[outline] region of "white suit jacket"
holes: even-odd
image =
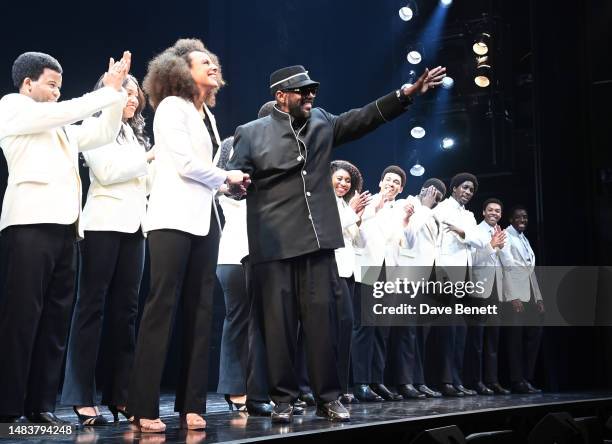
[[[78,237],[83,237],[83,228],[80,222],[82,190],[78,169],[78,152],[95,148],[112,142],[116,137],[120,128],[122,112],[126,99],[126,94],[109,87],[105,87],[76,99],[59,102],[37,102],[23,94],[9,94],[0,99],[0,143],[7,161],[9,175],[0,218],[0,230],[12,225],[51,223],[68,225],[77,222]],[[86,119],[102,109],[100,117]],[[82,125],[70,125],[84,119]]]
[[[374,209],[380,198],[378,194],[373,196],[371,203],[367,206],[363,214],[360,229],[361,245],[355,248],[355,280],[360,283],[373,284],[377,279],[384,261],[386,266],[396,266],[399,246],[402,233],[402,222],[404,199],[388,202],[377,213]]]
[[[402,237],[400,243],[397,260],[397,264],[403,268],[400,271],[403,276],[418,282],[421,278],[428,280],[431,274],[431,270],[437,258],[437,242],[439,231],[438,225],[433,215],[433,210],[423,205],[417,196],[408,196],[405,202],[413,204],[414,212],[410,218],[408,225],[403,230]]]
[[[213,165],[213,151],[211,139],[202,118],[192,102],[175,96],[168,96],[157,107],[154,119],[155,151],[155,176],[153,180],[144,227],[146,232],[158,229],[174,229],[200,236],[208,235],[213,197],[216,189],[225,181],[227,175],[225,171]],[[210,121],[218,143],[220,143],[216,128],[214,117],[205,106],[205,110]]]
[[[469,268],[472,263],[471,247],[478,248],[484,248],[486,243],[479,231],[473,213],[462,206],[453,198],[449,197],[437,205],[433,210],[434,216],[440,225],[438,240],[438,255],[436,263],[436,271],[438,278],[447,279],[454,282],[465,281],[466,277],[466,266],[469,279]],[[462,238],[455,233],[445,230],[445,221],[463,230],[466,238]]]
[[[354,274],[355,266],[355,256],[354,245],[363,246],[360,242],[361,237],[359,228],[357,224],[359,217],[345,200],[336,196],[337,203],[344,240],[344,247],[335,250],[335,256],[339,274],[340,277],[349,278]]]
[[[490,298],[493,288],[493,284],[495,281],[498,298],[501,302],[503,293],[503,280],[502,263],[499,257],[508,251],[507,245],[502,249],[491,247],[490,241],[494,232],[494,228],[492,227],[483,220],[477,227],[483,238],[486,242],[485,248],[472,248],[472,277],[475,282],[480,280],[483,284],[484,292],[482,293],[475,292],[470,294],[471,297],[484,298]]]
[[[510,226],[506,229],[507,237],[506,245],[504,249],[508,248],[508,251],[501,257],[503,265],[503,297],[504,301],[508,301],[519,299],[524,302],[529,302],[532,292],[536,301],[542,300],[542,297],[535,273],[535,255],[526,237]]]
[[[128,233],[134,233],[140,228],[146,212],[147,197],[147,178],[149,166],[145,156],[146,152],[145,147],[138,142],[130,126],[123,122],[122,127],[126,136],[125,140],[120,140],[83,154],[90,171],[90,184],[86,203],[83,210],[82,223],[84,230],[95,231],[114,231]]]

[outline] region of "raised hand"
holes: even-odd
[[[436,199],[438,191],[434,186],[429,186],[428,188],[423,190],[421,193],[421,203],[425,206],[430,209],[434,207],[436,203]]]
[[[403,221],[404,226],[407,226],[409,222],[410,218],[414,213],[414,208],[413,204],[409,203],[406,203],[403,208],[404,212],[404,216]]]
[[[349,202],[349,204],[355,213],[359,214],[369,203],[371,201],[372,197],[369,191],[365,191],[361,193],[356,193],[353,197]]]
[[[500,225],[496,225],[494,235],[493,233],[492,238],[490,242],[491,247],[495,249],[496,248],[503,248],[505,244],[506,238],[506,232],[502,230],[499,226]]]
[[[131,63],[131,53],[128,51],[124,51],[122,58],[116,63],[112,57],[109,60],[108,71],[104,75],[102,82],[104,86],[112,87],[118,91],[121,91],[123,83],[125,80],[129,72]]]
[[[415,94],[423,94],[441,84],[446,74],[446,67],[439,66],[430,70],[427,67],[421,76],[420,76],[412,86],[402,89],[402,93],[407,96],[412,96]]]

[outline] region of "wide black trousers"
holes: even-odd
[[[76,230],[74,225],[42,224],[7,227],[0,236],[3,291],[0,303],[0,391],[0,415],[5,416],[21,415],[33,412],[54,411],[60,382],[62,365],[70,323],[70,318],[74,296],[76,265]]]
[[[219,230],[213,213],[211,217],[210,230],[207,236],[197,236],[181,231],[164,229],[151,231],[148,235],[151,267],[151,283],[150,292],[146,301],[139,329],[134,362],[129,388],[128,409],[138,418],[159,418],[159,398],[161,381],[176,312],[176,322],[182,323],[181,358],[174,410],[183,413],[205,413],[208,375],[208,359],[216,263],[218,254]]]
[[[247,264],[227,264],[217,265],[217,277],[223,290],[226,314],[223,325],[220,355],[219,381],[217,391],[224,394],[248,394],[249,399],[260,401],[268,401],[267,377],[265,351],[261,327],[258,323],[260,317],[255,311],[259,309],[254,307],[247,282]]]
[[[254,289],[262,304],[270,397],[275,403],[292,402],[299,396],[295,362],[297,343],[298,321],[302,325],[304,336],[309,380],[315,397],[320,403],[339,399],[340,391],[333,341],[334,335],[332,323],[332,301],[334,288],[339,278],[333,250],[322,250],[288,259],[265,262],[252,265]]]
[[[125,233],[110,231],[87,231],[80,246],[81,256],[78,294],[72,320],[61,403],[70,405],[87,406],[97,405],[95,377],[106,305],[107,333],[100,358],[104,364],[102,403],[108,405],[125,405],[127,401],[128,382],[132,367],[135,344],[135,327],[138,310],[139,291],[143,273],[145,241],[140,230],[134,233]]]

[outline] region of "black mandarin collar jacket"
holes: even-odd
[[[332,148],[359,138],[403,113],[407,107],[394,91],[361,108],[348,111],[337,116],[318,108],[313,108],[310,117],[302,127],[294,129],[289,115],[275,108],[271,115],[248,123],[237,128],[234,141],[234,153],[227,166],[228,170],[238,169],[251,175],[252,182],[247,192],[247,225],[250,262],[255,263],[292,258],[322,249],[334,249],[344,246],[337,205],[331,183],[330,163],[332,159]]]

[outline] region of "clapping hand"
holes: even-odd
[[[404,217],[403,222],[404,226],[407,226],[409,222],[410,218],[414,213],[414,207],[412,203],[406,203],[403,208],[404,212]]]
[[[353,210],[356,214],[360,216],[363,212],[365,208],[370,202],[372,198],[370,192],[366,190],[365,192],[359,193],[356,192],[354,196],[349,200],[349,205]]]
[[[506,239],[506,232],[500,228],[497,224],[494,229],[495,231],[490,242],[491,247],[495,249],[496,248],[500,248],[500,249],[504,247]]]
[[[131,53],[128,51],[124,51],[122,58],[116,63],[112,57],[109,60],[108,71],[104,75],[102,82],[104,86],[112,87],[118,91],[121,91],[123,83],[125,80],[129,72],[131,63]]]

